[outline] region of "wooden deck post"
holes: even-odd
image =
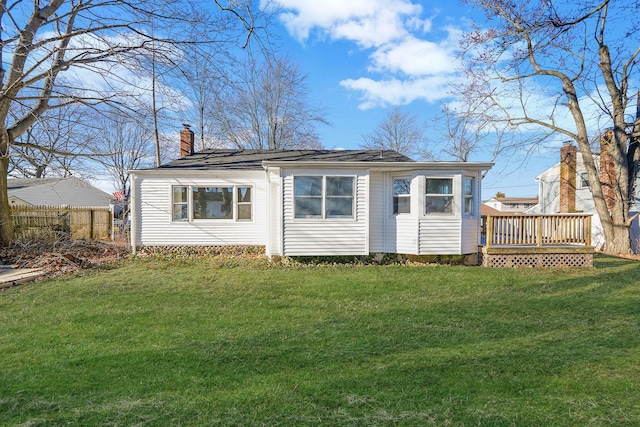
[[[491,247],[493,242],[493,219],[491,215],[488,215],[486,218],[487,223],[486,224],[486,247]]]
[[[543,236],[543,217],[544,216],[540,215],[536,217],[536,246],[540,247],[542,246]]]
[[[592,241],[591,243],[592,235],[591,225],[592,216],[590,215],[585,218],[586,222],[586,229],[585,234],[586,232],[585,239],[585,246],[592,246]]]

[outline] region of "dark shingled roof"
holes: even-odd
[[[262,169],[262,161],[312,161],[335,162],[414,162],[410,158],[395,151],[389,150],[335,150],[251,150],[229,149],[209,149],[170,162],[155,169],[186,169],[199,170],[222,169]]]

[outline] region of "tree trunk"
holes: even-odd
[[[0,246],[6,247],[9,243],[13,241],[15,236],[13,221],[11,217],[11,214],[7,190],[8,185],[7,184],[9,160],[8,155],[0,156],[0,234]]]
[[[604,253],[612,255],[628,254],[632,253],[631,249],[630,234],[629,226],[626,224],[613,222],[613,230],[612,237],[606,240],[605,246],[603,250]]]

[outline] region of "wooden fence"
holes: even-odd
[[[26,239],[39,238],[54,238],[69,237],[75,239],[84,239],[107,240],[111,239],[112,211],[107,207],[67,207],[43,206],[11,206],[11,212],[17,237]]]
[[[548,214],[546,215],[512,215],[508,216],[490,215],[486,217],[486,246],[531,246],[574,245],[591,246],[591,214]]]

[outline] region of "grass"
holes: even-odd
[[[488,269],[477,267],[409,266],[269,266],[265,262],[224,259],[132,259],[119,266],[13,288],[0,293],[0,425],[99,425],[122,426],[212,425],[407,426],[443,425],[516,426],[583,426],[640,425],[640,263],[599,256],[593,269]]]

